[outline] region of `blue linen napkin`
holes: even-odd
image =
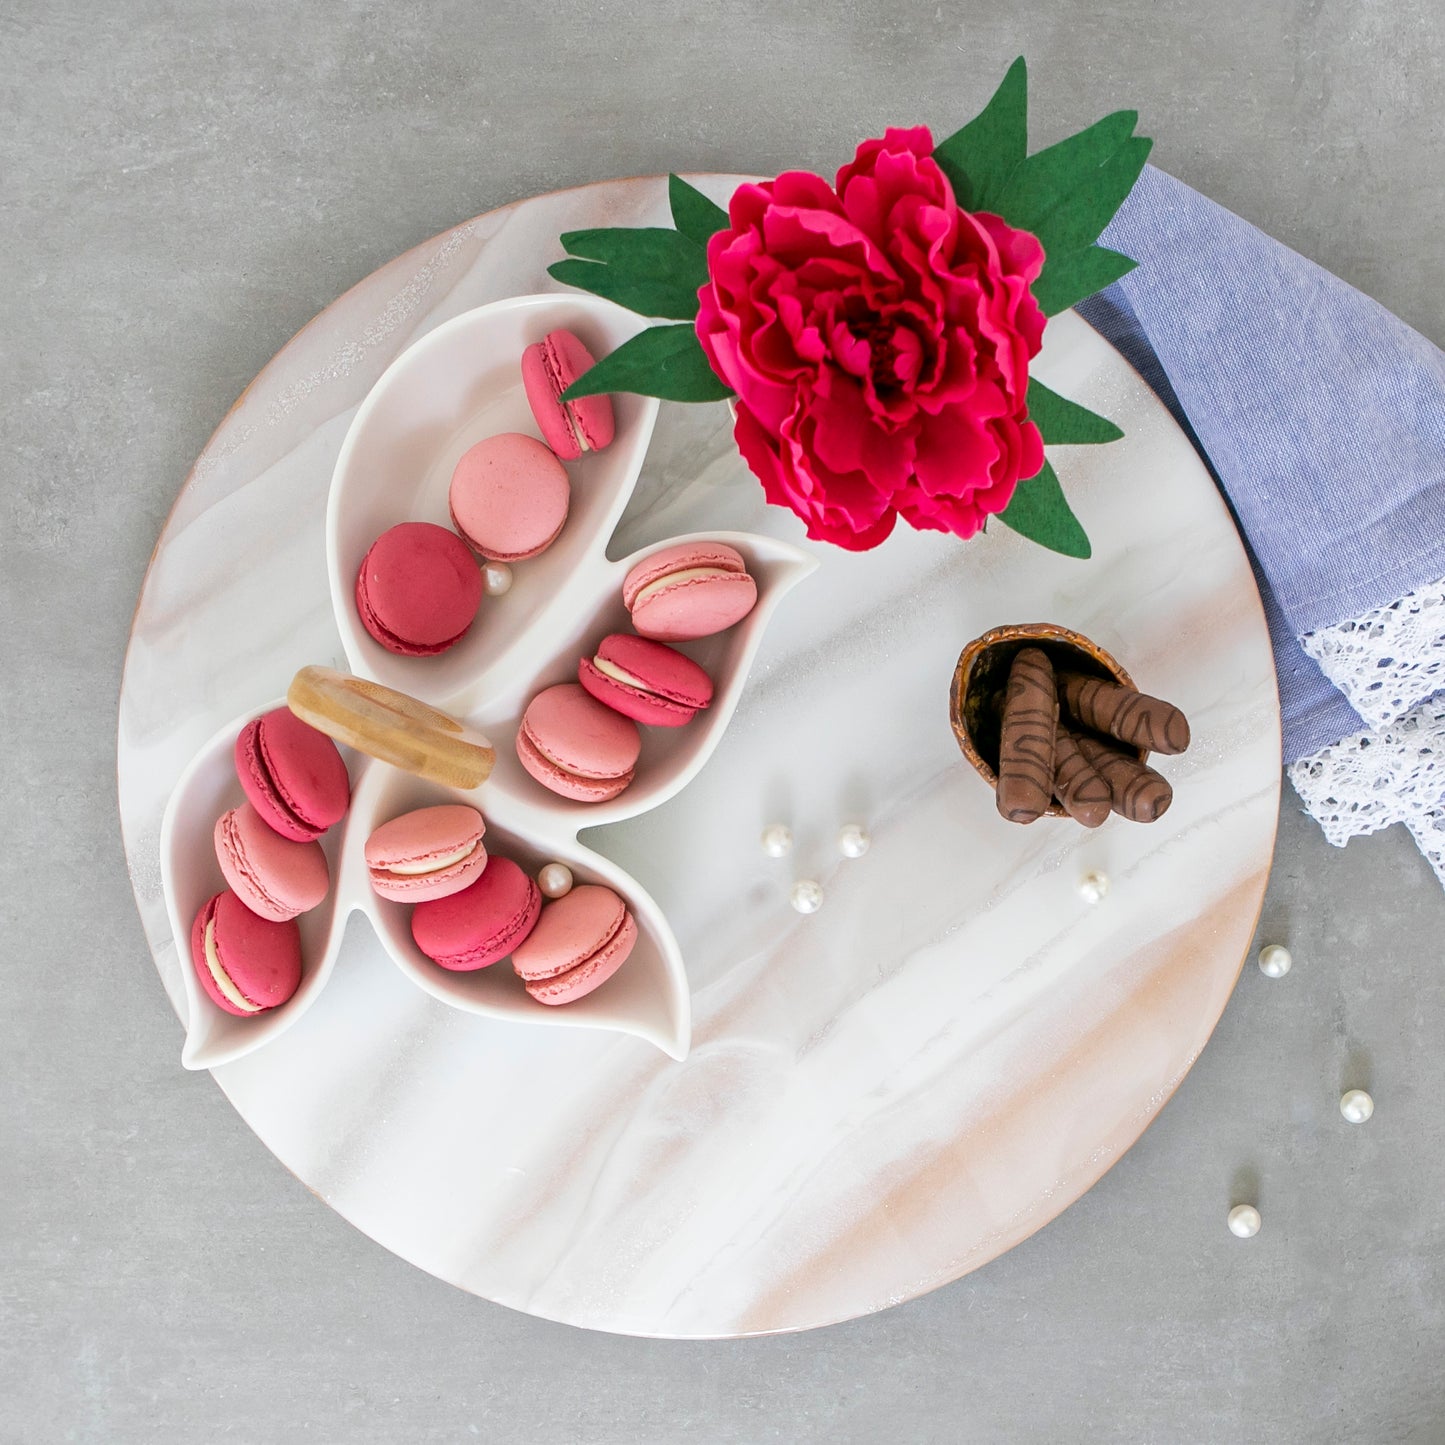
[[[1101,241],[1139,260],[1139,269],[1078,308],[1138,369],[1188,432],[1220,484],[1246,540],[1265,602],[1280,683],[1286,761],[1298,792],[1333,843],[1403,820],[1445,884],[1445,354],[1369,298],[1170,176],[1149,166]]]

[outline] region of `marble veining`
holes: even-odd
[[[1127,439],[1107,448],[1057,448],[1056,463],[1097,550],[1089,564],[1048,556],[999,527],[972,544],[902,530],[873,555],[814,548],[824,564],[773,620],[734,718],[707,767],[676,797],[645,817],[583,832],[581,840],[633,874],[663,909],[680,943],[693,996],[694,1049],[682,1064],[627,1036],[499,1023],[450,1010],[402,978],[362,920],[352,919],[328,988],[286,1035],[215,1074],[234,1104],[281,1161],[356,1225],[405,1258],[475,1293],[555,1319],[638,1334],[705,1336],[801,1328],[887,1306],[983,1264],[1058,1214],[1134,1141],[1197,1057],[1229,995],[1253,930],[1271,855],[1279,785],[1278,709],[1265,624],[1241,545],[1206,472],[1142,382],[1081,321],[1053,320],[1041,368],[1050,384],[1121,422]],[[663,183],[643,179],[534,199],[468,223],[396,260],[339,299],[263,371],[208,445],[166,525],[137,612],[121,699],[119,770],[123,831],[142,918],[172,1005],[185,1007],[156,864],[161,813],[179,772],[216,727],[282,691],[298,665],[342,660],[328,596],[322,526],[331,468],[354,409],[395,354],[441,321],[503,296],[544,289],[561,229],[663,220]],[[947,686],[962,643],[998,622],[1055,620],[1091,635],[1190,716],[1196,742],[1184,757],[1161,760],[1177,801],[1158,825],[1008,827],[958,752],[948,725]],[[763,533],[808,547],[794,518],[770,507],[732,449],[724,407],[664,407],[641,479],[608,551],[615,558],[674,534],[715,528]],[[866,822],[874,842],[864,859],[840,860],[833,841],[843,821]],[[801,875],[823,882],[825,905],[809,918],[788,908],[788,887]],[[788,859],[765,858],[757,835],[771,821],[788,821],[797,839]],[[1092,908],[1077,896],[1077,878],[1093,867],[1110,875],[1110,895]],[[213,539],[224,533],[232,563],[218,573]],[[705,188],[724,198],[733,178],[707,178]]]

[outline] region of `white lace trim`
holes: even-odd
[[[1438,876],[1445,884],[1445,693],[1426,700],[1393,724],[1360,732],[1289,766],[1289,775],[1307,810],[1319,821],[1329,842],[1340,847],[1351,837],[1372,832],[1401,821],[1407,824]]]
[[[1394,722],[1445,686],[1445,578],[1361,616],[1305,635],[1299,641],[1365,722],[1378,730]]]

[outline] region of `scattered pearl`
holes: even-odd
[[[793,834],[787,826],[779,823],[768,826],[762,833],[760,841],[764,853],[771,858],[782,858],[791,851],[793,844]]]
[[[487,562],[482,570],[485,594],[492,597],[500,597],[509,591],[513,583],[512,569],[506,563],[496,562]]]
[[[1374,1111],[1373,1099],[1365,1090],[1353,1089],[1346,1092],[1340,1100],[1340,1111],[1345,1120],[1353,1124],[1360,1124],[1370,1119]]]
[[[867,853],[871,845],[871,838],[867,832],[860,824],[846,824],[838,833],[837,846],[841,856],[850,859],[861,858]]]
[[[1251,1238],[1259,1232],[1262,1224],[1261,1216],[1257,1208],[1248,1204],[1240,1204],[1233,1207],[1229,1212],[1227,1220],[1231,1233],[1240,1238]]]
[[[1292,964],[1292,955],[1288,949],[1280,945],[1272,944],[1263,948],[1259,954],[1258,965],[1264,975],[1272,979],[1282,978],[1290,971]]]
[[[811,914],[816,912],[822,905],[824,895],[821,886],[814,880],[800,880],[794,884],[790,894],[790,903],[794,910],[801,914]]]
[[[561,898],[571,891],[574,881],[572,871],[566,866],[555,861],[545,865],[538,874],[538,884],[543,895],[550,899]]]
[[[1099,871],[1089,871],[1081,877],[1078,887],[1079,896],[1087,903],[1092,905],[1101,902],[1109,893],[1110,881],[1107,875]]]

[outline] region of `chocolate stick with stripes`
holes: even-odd
[[[1113,810],[1131,821],[1146,823],[1157,821],[1172,803],[1172,788],[1166,779],[1134,757],[1092,737],[1078,736],[1078,745],[1085,758],[1104,779],[1110,788]]]
[[[1068,813],[1085,827],[1096,828],[1106,821],[1111,811],[1112,797],[1109,785],[1082,753],[1076,738],[1061,721],[1057,728],[1055,743],[1055,765],[1054,794]]]
[[[996,807],[1003,817],[1016,823],[1030,823],[1047,811],[1053,791],[1055,735],[1058,707],[1052,664],[1040,648],[1023,648],[1012,661],[1002,710]]]
[[[1061,701],[1074,719],[1086,727],[1116,738],[1125,743],[1165,755],[1184,753],[1190,744],[1190,729],[1184,714],[1169,703],[1102,679],[1071,672],[1062,672],[1059,679]]]

